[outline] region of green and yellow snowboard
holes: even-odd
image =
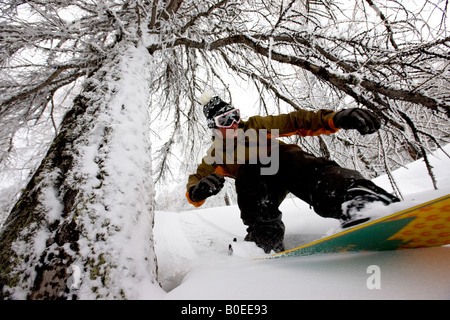
[[[269,258],[310,255],[320,253],[330,253],[350,251],[369,251],[394,250],[408,248],[433,247],[450,244],[450,194],[437,199],[412,207],[376,220],[365,223],[333,235],[296,248],[272,255]]]

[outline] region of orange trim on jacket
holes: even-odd
[[[200,201],[196,202],[190,199],[189,195],[189,191],[186,192],[186,197],[189,203],[195,206],[195,207],[199,207],[203,205],[206,200],[207,199]]]
[[[227,172],[222,166],[218,165],[214,172],[215,173],[217,173],[224,177],[230,177],[230,176]]]

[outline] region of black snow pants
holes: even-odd
[[[353,170],[343,168],[333,161],[320,157],[316,157],[303,151],[296,145],[281,145],[279,151],[279,169],[275,175],[261,175],[261,166],[256,164],[245,164],[241,166],[235,182],[241,216],[244,224],[248,226],[245,240],[254,242],[267,253],[271,251],[280,252],[284,250],[283,242],[284,236],[284,225],[281,219],[283,215],[278,208],[289,192],[311,205],[317,214],[323,217],[340,218],[342,214],[341,206],[348,188],[354,182],[364,180],[365,183],[373,183],[363,178],[361,174]]]

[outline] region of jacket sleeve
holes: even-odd
[[[246,126],[257,130],[260,129],[267,129],[269,133],[274,129],[278,129],[280,137],[293,135],[308,136],[315,136],[323,134],[331,134],[337,132],[339,129],[334,126],[333,118],[336,113],[330,110],[322,109],[318,111],[299,110],[290,113],[273,116],[256,116],[252,117],[246,122]]]

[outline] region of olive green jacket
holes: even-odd
[[[218,173],[226,177],[236,178],[240,166],[245,163],[257,163],[257,159],[261,158],[260,151],[266,149],[260,147],[263,142],[267,150],[267,156],[269,156],[272,149],[276,146],[286,144],[275,139],[277,137],[284,137],[293,135],[308,136],[315,136],[323,134],[331,134],[340,130],[334,126],[333,118],[336,113],[330,110],[321,109],[318,112],[302,110],[274,116],[255,116],[251,117],[246,121],[241,121],[238,130],[243,137],[239,136],[232,141],[232,146],[228,145],[228,140],[221,139],[216,136],[201,163],[198,167],[196,173],[189,176],[186,195],[189,202],[197,207],[201,206],[205,200],[198,202],[192,201],[189,196],[189,189],[195,185],[203,178],[213,173]]]

